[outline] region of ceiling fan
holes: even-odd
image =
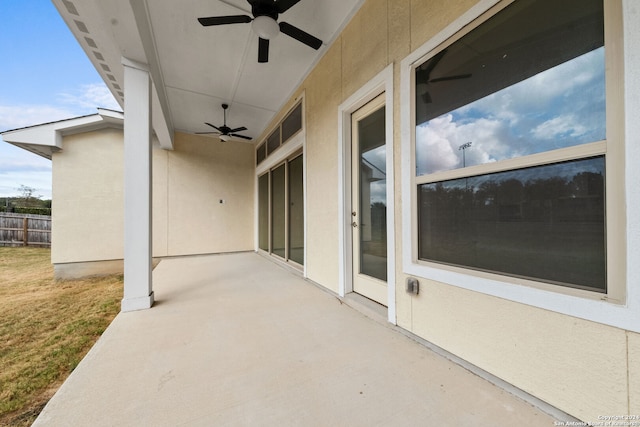
[[[465,79],[472,77],[472,74],[463,74],[447,76],[436,78],[429,78],[432,72],[447,53],[447,49],[444,49],[416,69],[416,84],[421,84],[428,85],[432,83],[436,83],[446,81]],[[433,102],[428,90],[425,90],[422,96],[425,103],[431,103]]]
[[[323,42],[319,39],[308,33],[286,22],[277,22],[278,15],[285,12],[301,0],[247,0],[251,7],[251,12],[253,17],[246,15],[236,15],[198,18],[198,21],[204,26],[224,25],[242,23],[252,23],[252,29],[259,36],[258,63],[264,63],[268,62],[269,56],[269,42],[281,32],[316,50],[320,48]]]
[[[252,138],[244,135],[240,135],[235,132],[247,131],[247,127],[241,127],[233,129],[227,126],[226,121],[226,113],[228,108],[228,104],[221,104],[224,112],[224,124],[219,127],[211,124],[205,121],[205,124],[217,130],[216,131],[204,132],[196,132],[196,134],[216,134],[220,135],[219,139],[225,142],[230,140],[232,136],[233,137],[251,140]]]

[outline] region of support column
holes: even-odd
[[[121,307],[124,312],[150,308],[154,301],[152,282],[152,219],[151,208],[152,194],[151,129],[151,81],[148,69],[145,65],[123,58],[125,95],[124,100],[124,252],[124,295]]]

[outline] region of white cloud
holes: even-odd
[[[604,48],[600,48],[559,65],[476,101],[457,110],[461,114],[466,114],[473,110],[484,115],[509,121],[512,126],[516,124],[522,115],[532,111],[542,111],[557,103],[559,95],[566,96],[570,95],[573,102],[584,100],[588,103],[594,103],[588,90],[604,83],[603,77],[604,67]]]
[[[73,111],[63,108],[46,105],[0,105],[0,131],[19,128],[70,118],[76,115]]]
[[[560,136],[567,135],[571,137],[578,137],[584,134],[589,130],[582,123],[575,115],[562,115],[546,121],[535,127],[531,132],[535,138],[550,140]]]
[[[452,120],[452,116],[448,114],[432,120],[425,126],[419,126],[416,130],[416,140],[417,168],[419,174],[427,173],[431,173],[454,168],[458,163],[458,157],[452,148],[452,141],[450,140],[455,134],[456,125]]]
[[[35,105],[0,105],[0,131],[19,128],[71,118],[84,115],[97,113],[97,107],[117,110],[121,109],[103,82],[97,84],[83,85],[73,93],[61,93],[55,104]]]
[[[51,172],[42,172],[15,173],[10,180],[6,180],[0,174],[0,197],[15,197],[20,195],[19,189],[21,184],[35,189],[34,195],[42,198],[43,199],[51,199],[52,195],[51,178]]]
[[[600,48],[499,91],[416,127],[417,174],[426,174],[463,167],[463,153],[458,148],[467,142],[472,142],[472,146],[464,151],[464,162],[467,166],[481,164],[604,139],[604,53]]]
[[[504,123],[498,120],[480,119],[469,123],[455,122],[451,113],[430,121],[427,125],[416,127],[416,145],[418,174],[434,173],[440,171],[449,170],[463,166],[463,161],[466,166],[481,164],[492,162],[513,149],[508,146]],[[463,151],[458,148],[468,142],[472,142],[472,146]]]
[[[60,101],[65,104],[75,107],[75,109],[92,110],[94,113],[96,108],[104,108],[116,110],[120,110],[120,107],[105,84],[102,83],[101,83],[83,85],[78,89],[72,93],[64,93],[60,94]]]
[[[20,185],[25,185],[36,189],[36,194],[41,195],[46,199],[51,198],[51,162],[48,160],[34,154],[18,148],[7,143],[0,142],[0,197],[9,196],[17,196]]]

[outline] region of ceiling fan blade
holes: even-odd
[[[418,72],[421,76],[423,81],[428,81],[431,73],[446,54],[448,49],[444,49],[435,55],[429,60],[418,68]]]
[[[205,124],[215,129],[219,132],[222,133],[222,130],[216,126],[213,125],[207,122],[205,122]]]
[[[269,56],[269,40],[265,39],[259,38],[258,57],[258,62],[260,63],[264,63],[268,62]]]
[[[229,134],[229,136],[240,138],[248,140],[251,140],[252,138],[247,136],[236,134]]]
[[[460,75],[455,75],[442,77],[429,80],[429,83],[434,83],[438,82],[455,80],[466,79],[472,77],[472,74],[462,74]]]
[[[240,128],[230,129],[229,132],[232,133],[239,132],[247,130],[249,130],[245,127],[238,127]]]
[[[280,22],[279,25],[281,32],[299,41],[316,50],[317,50],[321,47],[323,42],[319,39],[310,34],[307,33],[292,25],[285,22]]]
[[[231,7],[246,13],[247,14],[251,14],[251,11],[238,6],[234,4],[230,1],[224,0],[218,0],[218,1]]]
[[[221,134],[218,132],[195,132],[195,134]]]
[[[276,2],[276,6],[279,14],[281,14],[285,12],[290,8],[299,2],[301,0],[277,0]]]
[[[223,25],[241,23],[249,23],[253,20],[250,16],[244,15],[234,15],[230,16],[224,16],[212,17],[198,18],[198,21],[204,26]]]

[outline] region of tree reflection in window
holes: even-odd
[[[419,190],[419,257],[426,260],[468,267],[603,292],[606,291],[604,180],[605,172],[604,156],[592,158],[420,185]]]

